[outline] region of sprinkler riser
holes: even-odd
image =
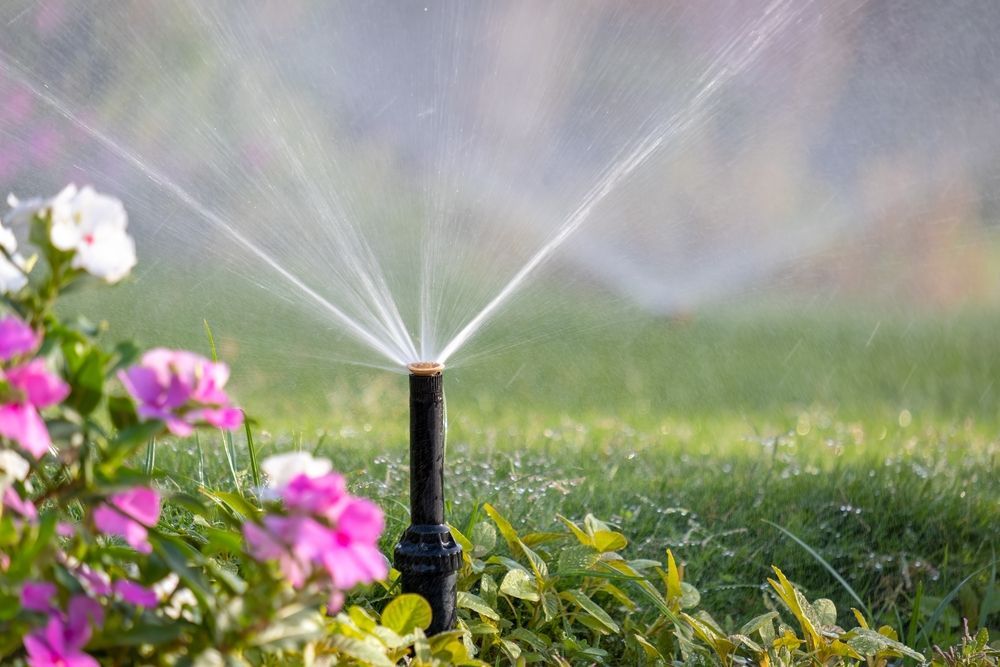
[[[430,603],[433,621],[427,631],[429,635],[452,629],[456,621],[456,590],[457,574],[462,562],[462,551],[444,522],[444,469],[445,415],[442,374],[422,375],[415,373],[410,376],[410,488],[411,523],[394,549],[394,566],[402,573],[402,592],[419,594]]]

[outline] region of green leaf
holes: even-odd
[[[837,623],[837,613],[835,605],[830,599],[821,598],[816,600],[812,603],[812,607],[821,626],[835,626]]]
[[[539,588],[544,587],[548,574],[548,568],[544,560],[538,554],[518,540],[519,545],[522,551],[528,560],[535,575]]]
[[[920,662],[925,662],[924,656],[899,642],[870,629],[856,628],[844,636],[848,638],[846,643],[853,649],[865,657],[871,657],[881,653],[887,653],[900,657],[909,657]]]
[[[417,628],[425,630],[430,626],[432,619],[432,611],[428,602],[418,595],[412,594],[402,594],[391,601],[382,612],[381,623],[401,635],[408,634]]]
[[[600,561],[600,554],[594,547],[581,544],[576,544],[568,547],[560,551],[558,559],[558,572],[564,574],[582,570],[589,570]]]
[[[537,651],[543,651],[547,649],[551,642],[545,637],[530,631],[525,628],[517,628],[511,632],[509,636],[530,646]]]
[[[531,577],[526,571],[519,569],[512,569],[505,576],[500,585],[501,592],[516,598],[537,602],[540,598],[533,581]]]
[[[238,493],[219,491],[209,491],[201,488],[201,493],[203,493],[223,508],[230,512],[238,519],[242,520],[255,518],[260,514],[260,510]]]
[[[493,620],[500,620],[500,615],[482,598],[472,593],[464,591],[457,592],[457,607],[468,609]]]
[[[203,552],[210,555],[221,554],[241,554],[243,551],[243,540],[241,535],[235,532],[226,530],[222,530],[212,527],[205,527],[202,531],[207,541],[206,545],[203,548]]]
[[[515,665],[517,663],[518,659],[521,655],[521,648],[515,643],[505,639],[501,639],[498,644],[504,652]]]
[[[493,524],[484,521],[478,523],[473,527],[470,539],[474,546],[471,554],[479,558],[491,552],[496,547],[497,531]]]
[[[480,580],[480,595],[487,604],[494,608],[496,607],[498,590],[498,585],[491,575],[487,574],[483,574]]]
[[[550,591],[546,591],[541,598],[543,613],[546,621],[551,621],[559,615],[561,606],[560,604],[559,597],[554,593]]]
[[[110,396],[108,399],[108,410],[112,425],[117,429],[122,430],[134,426],[138,423],[138,418],[134,404],[128,397],[120,396]]]
[[[108,637],[102,642],[94,642],[90,648],[111,647],[117,647],[164,644],[174,641],[183,631],[180,623],[175,622],[164,625],[139,624],[124,630],[117,630],[112,636]]]
[[[123,341],[116,344],[113,349],[114,361],[108,370],[109,375],[113,374],[118,370],[125,368],[135,362],[139,357],[141,353],[141,349],[132,341]]]
[[[85,354],[70,364],[70,374],[68,381],[72,391],[65,402],[82,415],[88,415],[95,409],[100,402],[103,395],[105,377],[104,372],[105,357],[97,347],[90,347]]]
[[[759,630],[766,624],[770,624],[778,616],[777,612],[771,611],[755,617],[742,626],[739,631],[739,634],[746,635],[750,635]]]
[[[210,585],[202,572],[191,567],[189,560],[200,556],[186,544],[175,538],[150,532],[149,539],[154,551],[164,562],[183,582],[199,600],[202,605],[208,606],[208,601],[213,597]]]
[[[653,660],[662,661],[663,657],[656,647],[641,635],[633,633],[632,638],[638,643],[647,657]]]
[[[583,592],[576,590],[566,590],[560,594],[563,598],[573,602],[582,610],[589,614],[592,617],[608,632],[613,633],[618,633],[620,629],[618,625],[605,611]]]
[[[682,593],[680,597],[680,605],[681,609],[690,609],[698,606],[700,602],[700,593],[694,586],[686,582],[681,582],[681,587]]]
[[[110,444],[117,454],[118,450],[126,450],[137,447],[149,441],[149,439],[158,435],[162,432],[164,427],[162,423],[158,421],[151,421],[141,423],[118,431]]]

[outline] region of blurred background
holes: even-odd
[[[873,385],[889,403],[921,402],[992,411],[998,354],[992,333],[1000,302],[1000,48],[1000,6],[990,1],[782,2],[478,3],[168,3],[7,0],[0,10],[0,185],[22,197],[55,193],[65,182],[90,183],[125,200],[141,263],[131,284],[80,298],[79,305],[145,341],[205,346],[203,319],[209,322],[238,379],[254,392],[288,384],[322,392],[329,376],[384,378],[378,371],[353,369],[342,362],[400,369],[400,365],[351,334],[346,317],[392,348],[410,336],[419,356],[440,352],[550,242],[557,244],[452,360],[469,381],[518,382],[518,369],[544,367],[538,380],[613,382],[621,400],[680,408],[689,404],[848,403]],[[750,367],[721,362],[733,353]],[[680,371],[687,377],[680,387],[667,387]],[[699,355],[715,362],[690,369]]]

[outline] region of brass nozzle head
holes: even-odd
[[[418,376],[433,376],[441,374],[444,369],[444,365],[437,362],[427,361],[409,363],[407,367],[411,374]]]

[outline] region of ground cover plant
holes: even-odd
[[[0,325],[4,377],[0,458],[0,651],[6,664],[54,665],[127,664],[885,664],[909,660],[952,665],[997,663],[988,639],[1000,607],[996,571],[998,490],[996,423],[984,401],[958,400],[959,420],[949,399],[970,393],[964,368],[911,374],[910,382],[942,384],[919,405],[872,401],[864,408],[787,403],[783,392],[810,394],[805,375],[785,372],[784,388],[724,396],[708,392],[681,417],[662,415],[683,394],[657,395],[655,374],[592,349],[589,382],[568,379],[574,357],[551,354],[552,365],[514,369],[527,379],[514,403],[471,380],[489,364],[448,375],[456,389],[449,454],[449,517],[465,552],[456,631],[426,638],[429,610],[421,599],[400,594],[383,556],[406,524],[405,404],[398,379],[338,377],[329,394],[308,383],[301,400],[331,399],[268,425],[246,421],[227,391],[228,368],[217,360],[212,330],[199,342],[206,354],[114,343],[114,335],[56,306],[60,293],[96,281],[119,282],[136,261],[121,203],[86,189],[68,189],[51,200],[15,201],[8,223],[30,233],[31,255],[4,229],[0,275],[7,308]],[[682,352],[672,354],[689,378],[748,373],[747,346],[731,336],[707,341],[695,324],[648,325],[725,351],[720,366]],[[881,335],[915,349],[932,342],[943,359],[981,354],[976,372],[989,373],[997,361],[979,345],[989,326],[968,325],[963,338],[919,330],[901,335],[889,324]],[[821,334],[851,341],[873,335],[853,325]],[[875,387],[844,370],[827,383]],[[795,349],[826,348],[798,330]],[[638,386],[623,392],[605,380],[614,376]],[[907,346],[887,359],[905,367]],[[718,409],[726,401],[742,408],[734,414]]]

